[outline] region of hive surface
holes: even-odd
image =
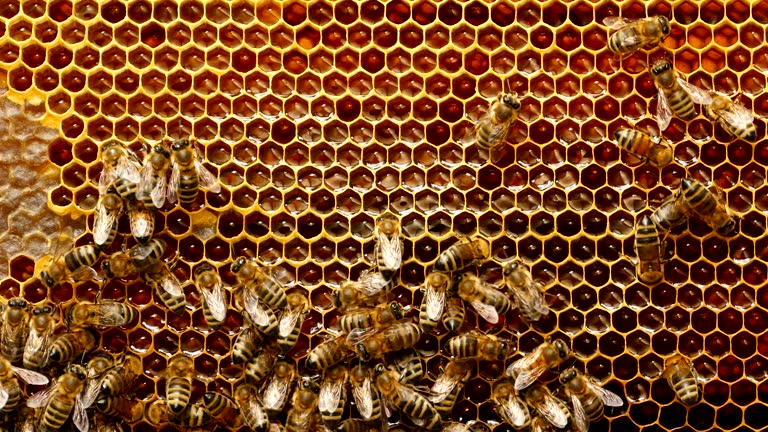
[[[500,264],[519,256],[547,286],[553,312],[530,328],[513,312],[498,326],[479,325],[488,332],[517,340],[523,353],[554,335],[571,341],[576,364],[628,402],[623,409],[609,409],[598,430],[710,430],[755,430],[767,426],[768,311],[766,219],[768,146],[765,138],[768,2],[714,1],[653,2],[561,1],[347,1],[321,2],[181,1],[9,0],[0,5],[0,63],[9,99],[27,103],[19,116],[54,127],[59,133],[13,131],[14,147],[3,145],[3,170],[30,150],[42,161],[41,144],[47,144],[51,165],[41,169],[60,170],[60,179],[34,186],[12,175],[0,175],[4,202],[18,204],[8,190],[31,190],[27,197],[46,197],[57,215],[86,215],[90,227],[98,195],[99,145],[113,138],[128,144],[194,136],[205,149],[206,165],[217,173],[224,190],[189,208],[167,206],[156,218],[156,233],[168,242],[167,260],[180,256],[174,271],[181,281],[189,281],[190,269],[206,261],[218,266],[228,286],[236,284],[228,266],[233,254],[258,256],[289,288],[307,290],[313,307],[292,357],[302,360],[338,316],[325,294],[372,265],[374,218],[388,210],[401,218],[406,254],[395,298],[418,307],[426,268],[460,236],[478,234],[492,241],[492,260],[478,269],[492,281],[500,281]],[[197,370],[212,381],[195,383],[196,399],[207,389],[230,394],[242,371],[231,364],[230,349],[243,319],[233,310],[221,330],[207,328],[193,286],[184,287],[192,307],[180,316],[168,312],[142,281],[112,281],[103,287],[103,298],[125,300],[142,311],[136,328],[104,330],[100,348],[116,354],[128,348],[143,358],[145,373],[134,391],[148,402],[164,390],[159,373],[176,351],[194,356]],[[689,122],[674,119],[664,135],[676,144],[674,163],[660,170],[621,152],[611,140],[619,127],[654,128],[655,88],[646,66],[664,52],[691,83],[737,98],[755,113],[759,140],[754,144],[736,140],[701,116]],[[707,228],[679,227],[666,239],[665,281],[651,289],[635,281],[632,244],[635,221],[670,195],[685,175],[718,185],[740,224],[739,235],[725,239]],[[659,50],[643,51],[624,59],[616,72],[602,19],[615,14],[634,19],[652,15],[670,16],[674,28]],[[523,96],[521,114],[506,144],[489,156],[466,144],[467,132],[498,94],[509,89]],[[0,289],[5,299],[18,295],[41,254],[39,243],[58,234],[50,220],[31,235],[38,246],[33,252],[11,227],[0,226],[19,246],[12,250],[0,243],[11,268]],[[654,365],[677,351],[691,358],[704,382],[702,402],[690,409],[680,405]],[[504,364],[490,364],[470,380],[452,415],[456,421],[487,419],[492,426],[500,422],[489,399],[491,382],[503,374]],[[99,283],[65,284],[47,294],[37,283],[22,292],[31,302],[94,300]],[[443,359],[438,348],[453,334],[426,334],[418,347],[434,373]],[[121,224],[114,252],[131,233],[127,224]],[[7,148],[18,148],[21,155],[4,157]],[[155,430],[141,421],[133,431]],[[76,243],[92,243],[88,231]],[[504,423],[494,431],[512,430]]]

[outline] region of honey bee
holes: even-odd
[[[358,357],[364,361],[368,361],[381,358],[384,354],[414,347],[421,337],[421,328],[417,325],[410,322],[401,322],[380,330],[370,329],[354,329],[347,335],[347,342],[348,346],[354,346]]]
[[[373,391],[372,380],[372,369],[366,365],[359,364],[350,369],[349,374],[349,379],[352,389],[352,393],[355,404],[362,418],[367,421],[375,422],[381,420],[381,408],[379,396],[377,392]]]
[[[588,432],[590,422],[595,422],[599,420],[603,417],[604,409],[604,405],[615,407],[623,406],[623,402],[619,396],[596,385],[574,368],[570,368],[561,373],[559,379],[560,383],[563,384],[566,394],[570,396],[573,407],[573,421],[577,428],[582,432]]]
[[[16,411],[22,396],[22,393],[16,377],[27,383],[35,385],[44,385],[49,382],[48,378],[41,374],[30,370],[13,366],[8,359],[0,357],[0,412],[9,412]]]
[[[706,106],[705,114],[710,119],[717,122],[729,133],[735,137],[746,141],[755,142],[757,135],[756,128],[754,124],[754,118],[751,112],[741,104],[733,101],[724,95],[716,94],[712,96],[711,103]]]
[[[79,327],[94,326],[111,327],[124,326],[134,321],[139,315],[138,311],[134,308],[124,303],[119,303],[111,301],[103,301],[100,303],[80,302],[73,305],[68,309],[65,320],[67,327]]]
[[[87,380],[83,392],[82,400],[84,408],[89,408],[96,400],[101,390],[101,386],[104,376],[108,370],[114,366],[113,357],[106,353],[100,352],[91,359],[86,366]]]
[[[683,208],[678,204],[676,195],[671,195],[656,209],[652,213],[650,217],[653,222],[661,233],[665,233],[675,226],[679,225],[687,221],[687,216],[684,208]]]
[[[101,148],[101,159],[103,167],[98,184],[99,193],[102,194],[109,186],[114,181],[118,179],[124,179],[135,183],[139,181],[140,175],[141,162],[137,156],[123,144],[113,141],[104,144]]]
[[[129,276],[155,268],[160,265],[160,260],[166,248],[166,242],[161,239],[155,238],[144,244],[138,244],[125,251],[116,252],[106,259],[102,264],[102,269],[106,277],[111,278],[120,278]]]
[[[154,287],[156,293],[165,306],[172,312],[181,315],[186,307],[186,297],[176,276],[165,265],[161,263],[160,267],[151,272],[143,273],[142,278],[149,286]]]
[[[638,222],[635,237],[635,250],[638,258],[637,271],[638,278],[644,283],[649,284],[654,284],[660,281],[663,276],[661,257],[662,257],[661,240],[656,226],[648,215],[643,215]]]
[[[191,145],[190,140],[184,139],[174,142],[171,147],[172,155],[172,167],[168,193],[168,198],[171,203],[175,203],[177,199],[183,204],[193,203],[196,198],[200,188],[216,193],[220,192],[221,188],[216,177],[204,166],[201,160],[202,158],[198,151]]]
[[[343,282],[340,288],[333,291],[331,297],[333,303],[336,308],[342,311],[348,311],[363,306],[372,306],[378,302],[382,293],[388,291],[395,283],[395,279],[387,280],[382,273],[374,272],[364,272],[357,281],[347,281]]]
[[[4,358],[13,363],[22,360],[29,333],[29,314],[27,311],[27,303],[22,297],[16,297],[9,300],[7,304],[3,307],[2,320],[0,327],[0,353]]]
[[[604,18],[603,24],[612,29],[617,31],[611,35],[608,41],[608,46],[611,51],[617,54],[630,54],[647,46],[653,46],[657,45],[670,34],[671,30],[669,21],[666,17],[660,16],[650,17],[637,20],[630,20],[624,19],[614,16]]]
[[[315,411],[318,405],[318,393],[317,385],[309,380],[305,379],[294,393],[292,399],[292,406],[288,413],[285,424],[285,432],[301,432],[313,430],[317,423]]]
[[[455,403],[461,391],[464,387],[470,376],[471,369],[467,363],[455,360],[451,360],[446,366],[440,375],[436,378],[435,382],[431,388],[429,400],[433,403],[435,408],[443,419],[449,419]]]
[[[465,360],[476,359],[490,361],[499,361],[504,360],[510,355],[514,353],[514,348],[508,340],[500,339],[493,335],[487,335],[475,330],[454,337],[449,340],[447,346],[447,350],[451,356],[458,360]]]
[[[442,319],[443,325],[450,331],[458,331],[462,326],[464,322],[465,312],[465,308],[463,300],[457,297],[451,297],[446,301],[445,311],[443,314]]]
[[[133,201],[128,203],[128,214],[131,233],[135,240],[140,244],[144,244],[148,242],[154,232],[154,213],[136,201]]]
[[[98,334],[90,328],[86,328],[63,334],[56,338],[51,346],[49,356],[49,360],[61,364],[66,364],[87,352],[89,352],[96,348],[99,340]]]
[[[124,354],[114,367],[109,370],[104,376],[101,382],[101,392],[107,396],[113,396],[121,393],[132,384],[135,379],[142,373],[142,364],[141,360],[138,356],[131,354]]]
[[[346,336],[342,334],[326,340],[312,349],[307,356],[306,365],[309,369],[318,370],[324,370],[349,357],[351,353],[345,344],[346,340]]]
[[[543,374],[548,370],[558,366],[570,355],[570,350],[566,342],[558,338],[551,342],[544,342],[531,352],[516,361],[507,368],[506,374],[511,377],[516,375],[515,382],[515,390],[519,391],[529,387]]]
[[[72,413],[74,425],[82,432],[87,432],[89,428],[88,416],[82,401],[82,395],[87,377],[87,373],[84,367],[76,364],[72,364],[67,367],[66,371],[52,387],[32,395],[27,402],[27,406],[31,408],[42,408],[42,416],[40,422],[40,426],[49,430],[59,430]]]
[[[528,322],[538,321],[542,316],[546,316],[549,312],[549,308],[544,297],[544,288],[541,283],[534,281],[528,268],[520,260],[514,260],[505,266],[503,272],[507,288],[513,293],[515,304],[524,319]]]
[[[400,235],[400,224],[398,219],[393,215],[389,214],[385,214],[376,221],[375,231],[376,245],[376,259],[378,269],[386,280],[391,280],[394,274],[399,270],[402,260],[402,250],[403,244]]]
[[[226,318],[227,306],[222,287],[222,280],[218,273],[212,266],[205,264],[194,270],[194,281],[196,286],[202,297],[202,304],[203,314],[208,325],[213,328],[219,327]]]
[[[244,317],[263,334],[268,336],[272,336],[276,335],[278,328],[278,319],[274,312],[269,306],[264,304],[260,299],[249,291],[240,290],[237,302],[241,305],[240,310],[245,312]]]
[[[284,360],[280,360],[275,363],[271,376],[268,379],[264,387],[262,395],[262,401],[267,412],[274,415],[280,412],[283,408],[288,399],[289,391],[296,377],[296,369],[295,365]]]
[[[171,156],[167,149],[160,145],[155,145],[145,158],[143,166],[140,171],[140,176],[137,187],[136,196],[143,203],[146,208],[153,210],[161,208],[165,203],[167,188],[165,177],[168,170],[171,164]]]
[[[241,384],[236,389],[234,395],[234,399],[238,406],[246,426],[257,432],[266,432],[269,425],[269,420],[266,411],[258,397],[256,388],[251,385]]]
[[[686,178],[681,181],[681,186],[677,193],[678,201],[681,205],[706,223],[721,235],[729,235],[736,228],[736,221],[734,217],[730,215],[725,206],[701,183],[694,179]]]
[[[496,411],[503,420],[517,430],[523,430],[531,425],[531,417],[526,404],[518,395],[514,388],[514,384],[509,380],[503,379],[498,381],[494,384],[491,398],[495,405]]]
[[[101,413],[113,416],[121,417],[130,423],[134,423],[142,418],[144,411],[144,404],[142,401],[134,399],[130,399],[124,396],[110,396],[99,398],[96,402],[96,407]]]
[[[102,248],[112,244],[117,232],[117,222],[119,217],[123,210],[123,201],[114,188],[111,187],[99,196],[99,200],[95,209],[93,227],[93,237],[95,245]]]
[[[565,428],[571,419],[571,415],[566,404],[559,399],[553,396],[549,389],[542,384],[536,383],[529,388],[525,395],[526,402],[540,415],[556,428]]]
[[[400,383],[399,378],[399,374],[395,371],[390,369],[386,369],[383,364],[378,364],[375,369],[376,377],[376,386],[382,398],[391,406],[401,411],[423,430],[439,431],[442,427],[442,420],[439,414],[432,405],[427,398],[408,385]]]
[[[245,367],[245,375],[247,381],[255,384],[260,382],[272,371],[276,358],[275,353],[267,349],[265,349],[258,354],[252,357],[247,363]]]
[[[201,406],[196,404],[191,405],[177,415],[171,412],[166,401],[162,399],[157,399],[149,405],[146,411],[146,419],[151,424],[157,426],[169,423],[186,428],[199,428],[205,426],[210,423],[212,419],[205,409]]]
[[[240,428],[243,424],[244,420],[240,413],[239,407],[234,401],[219,393],[211,392],[206,392],[203,397],[203,406],[213,418],[235,429]]]
[[[82,281],[91,280],[96,277],[96,272],[91,266],[99,259],[101,252],[101,248],[93,245],[88,245],[76,247],[65,253],[66,248],[65,244],[72,242],[63,240],[61,236],[54,247],[52,255],[45,257],[38,262],[38,268],[42,269],[39,274],[39,278],[45,287],[50,290],[61,282],[70,281]]]
[[[494,147],[505,142],[510,131],[512,123],[517,119],[521,106],[520,100],[515,92],[507,94],[500,94],[497,99],[492,102],[487,113],[480,118],[474,127],[475,142],[479,148],[489,150]]]
[[[420,325],[425,332],[429,332],[435,328],[444,311],[447,297],[447,291],[451,282],[450,278],[446,273],[438,272],[432,272],[427,275],[424,285],[424,295],[420,309],[419,318]]]
[[[39,369],[47,364],[53,333],[55,326],[55,322],[52,316],[52,308],[49,306],[41,306],[33,309],[32,314],[32,318],[29,324],[29,333],[23,353],[23,366],[28,369]]]
[[[451,272],[459,270],[472,264],[487,260],[490,256],[490,243],[485,239],[478,237],[473,240],[465,239],[464,241],[454,244],[439,255],[434,265],[435,270],[445,272]]]
[[[277,309],[284,309],[287,305],[287,298],[284,287],[274,278],[258,266],[255,259],[248,260],[244,257],[237,257],[231,266],[231,270],[236,276],[243,289],[243,296],[244,302],[249,303],[248,296],[255,296],[271,307]]]
[[[344,365],[337,365],[326,370],[325,375],[321,384],[318,396],[318,408],[325,423],[332,426],[337,424],[341,421],[346,401],[346,385],[348,377],[348,368]]]
[[[659,137],[654,138],[642,132],[632,129],[620,128],[614,133],[614,137],[619,147],[624,149],[629,153],[643,160],[656,167],[664,167],[673,161],[673,151],[671,146]]]
[[[297,292],[287,295],[287,307],[283,312],[278,324],[278,330],[277,341],[279,346],[283,352],[287,352],[294,347],[298,339],[301,330],[301,326],[304,318],[309,311],[309,303],[306,295]]]
[[[499,316],[505,314],[511,310],[512,305],[508,297],[499,291],[492,285],[483,282],[476,276],[470,274],[466,274],[461,276],[460,282],[458,284],[458,295],[465,301],[471,304],[480,316],[491,324],[497,324],[499,321]]]
[[[382,304],[372,308],[359,308],[347,313],[339,318],[338,323],[340,328],[343,332],[348,333],[354,329],[359,328],[371,328],[380,329],[386,327],[403,318],[403,309],[399,302],[394,301]]]
[[[254,326],[248,326],[243,329],[236,338],[232,351],[234,364],[240,364],[248,362],[256,353],[263,340],[263,338]]]
[[[709,92],[686,82],[674,69],[669,60],[661,59],[654,62],[649,72],[653,78],[658,89],[657,120],[660,131],[664,130],[669,126],[673,113],[682,119],[689,120],[696,116],[694,103],[703,104],[710,104],[712,100]]]
[[[192,381],[196,374],[194,368],[194,362],[189,356],[177,354],[169,360],[168,364],[166,386],[166,401],[171,414],[178,415],[188,407],[192,389]]]
[[[687,406],[693,406],[699,401],[701,395],[698,384],[698,375],[690,360],[678,354],[673,356],[666,360],[665,364],[665,368],[662,375],[668,382],[680,401]]]

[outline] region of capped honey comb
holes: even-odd
[[[58,215],[86,216],[91,227],[97,196],[98,147],[112,138],[130,145],[194,136],[205,149],[206,165],[218,174],[223,189],[190,207],[167,207],[156,215],[156,233],[168,243],[167,259],[179,256],[174,272],[184,282],[202,261],[217,266],[229,287],[236,282],[228,267],[234,253],[256,256],[291,288],[307,290],[313,307],[292,356],[301,361],[339,315],[326,298],[331,289],[372,265],[374,218],[388,210],[401,218],[405,240],[401,285],[393,291],[398,301],[419,306],[422,295],[418,288],[436,257],[460,236],[479,235],[491,240],[493,260],[478,269],[498,279],[500,264],[519,256],[547,286],[553,312],[529,328],[514,311],[498,326],[486,326],[471,313],[467,321],[501,337],[515,338],[525,353],[552,335],[570,341],[577,365],[627,401],[622,409],[608,409],[599,430],[756,430],[768,426],[766,345],[768,249],[766,238],[768,142],[765,138],[768,2],[764,1],[568,1],[336,1],[8,0],[0,8],[0,67],[9,99],[23,104],[31,121],[54,127],[58,133],[13,132],[16,156],[34,164],[45,157],[39,146],[47,143],[50,169],[61,174],[34,186]],[[137,328],[102,331],[101,348],[114,354],[129,349],[142,357],[145,373],[135,386],[136,397],[149,401],[165,390],[158,375],[174,352],[194,356],[196,369],[212,381],[195,383],[194,401],[208,389],[230,394],[242,371],[231,363],[230,351],[243,319],[233,310],[221,329],[207,328],[194,287],[185,286],[192,307],[180,316],[168,312],[143,282],[109,281],[101,298],[123,300],[141,310]],[[675,143],[674,162],[658,170],[619,150],[611,140],[618,127],[653,128],[656,89],[646,70],[653,59],[666,55],[693,84],[737,98],[756,113],[757,143],[738,141],[700,115],[690,122],[674,119],[664,135]],[[678,227],[665,240],[664,282],[650,289],[635,280],[632,247],[635,221],[677,189],[683,176],[714,182],[739,220],[739,234],[724,239],[702,224]],[[633,19],[654,15],[669,16],[673,31],[660,47],[618,60],[606,48],[608,33],[602,19],[617,15]],[[498,93],[517,91],[523,106],[506,144],[488,155],[465,143],[468,131]],[[47,216],[29,234],[0,237],[10,268],[0,286],[5,299],[19,294],[46,240],[58,234]],[[453,410],[453,421],[484,421],[496,431],[512,430],[494,413],[489,384],[502,375],[504,364],[492,364],[471,378]],[[691,358],[704,382],[702,402],[689,409],[677,402],[655,366],[677,351]],[[4,225],[42,208],[21,191],[33,188],[27,179],[10,174],[1,199],[23,207],[1,217]],[[95,299],[99,283],[62,284],[47,297],[56,304]],[[418,347],[433,375],[443,360],[439,350],[451,333],[425,334]],[[33,283],[22,294],[33,303],[46,300],[45,290]],[[131,229],[121,223],[115,252]],[[143,422],[131,425],[133,431],[152,431],[153,427]],[[77,245],[93,242],[88,231],[77,239]]]

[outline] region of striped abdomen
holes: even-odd
[[[175,414],[179,414],[188,406],[191,395],[192,387],[190,379],[181,377],[172,377],[167,380],[166,389],[167,404],[170,411]]]

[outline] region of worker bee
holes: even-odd
[[[199,428],[204,426],[211,422],[211,417],[203,407],[196,404],[191,405],[180,413],[176,414],[170,410],[166,401],[162,399],[157,399],[149,405],[146,411],[146,418],[149,423],[156,426],[162,425],[170,423],[174,425],[189,428]]]
[[[123,201],[114,188],[110,187],[100,196],[94,213],[93,234],[94,243],[99,247],[105,247],[112,244],[117,232],[117,222],[119,217],[123,210]]]
[[[285,432],[302,432],[315,429],[317,422],[315,411],[318,405],[318,392],[317,385],[307,379],[304,379],[297,390],[293,393],[292,402],[292,407],[288,412],[285,424]]]
[[[354,329],[359,328],[370,328],[381,329],[386,327],[403,318],[403,309],[399,302],[393,301],[388,303],[384,303],[372,308],[360,308],[346,313],[338,319],[339,328],[344,332],[348,333]]]
[[[611,35],[608,41],[608,46],[611,51],[617,54],[630,54],[644,47],[657,45],[669,35],[671,31],[671,27],[669,21],[666,17],[660,16],[650,17],[637,20],[629,20],[614,16],[610,16],[603,19],[603,24],[612,29],[617,31]]]
[[[98,353],[87,363],[86,368],[87,379],[83,391],[82,401],[85,408],[89,408],[96,400],[101,390],[101,385],[104,377],[107,371],[114,366],[114,362],[112,356],[103,352]]]
[[[102,264],[102,269],[106,277],[111,278],[120,278],[129,276],[155,268],[160,265],[160,260],[166,248],[166,242],[161,239],[155,238],[144,244],[138,244],[125,251],[116,252],[106,259]]]
[[[183,313],[186,307],[186,297],[180,283],[174,274],[169,270],[165,264],[160,264],[160,266],[150,272],[143,273],[142,278],[147,285],[154,287],[156,293],[162,302],[170,311],[179,315]]]
[[[345,344],[346,340],[346,336],[342,334],[326,340],[312,349],[307,356],[306,365],[309,369],[320,370],[324,370],[349,357],[351,353]]]
[[[337,365],[326,370],[318,395],[318,408],[323,419],[326,424],[333,426],[337,424],[341,421],[346,401],[346,385],[348,377],[348,370],[346,365]]]
[[[540,415],[556,428],[565,428],[571,419],[571,414],[566,404],[559,399],[553,396],[549,389],[542,384],[536,383],[529,388],[525,395],[526,402]]]
[[[43,258],[38,263],[38,268],[42,269],[39,274],[39,278],[45,287],[50,290],[61,282],[70,281],[82,281],[91,280],[96,277],[96,272],[91,266],[99,259],[101,252],[101,248],[93,245],[88,245],[76,247],[64,253],[67,247],[66,244],[72,244],[71,239],[68,241],[61,237],[56,242],[51,255]]]
[[[116,363],[115,367],[111,368],[104,376],[100,385],[102,393],[107,396],[113,396],[121,393],[130,386],[133,382],[143,371],[141,360],[138,356],[125,353],[120,360]]]
[[[372,306],[378,302],[382,293],[388,291],[395,283],[395,278],[389,280],[384,277],[382,273],[376,272],[363,272],[357,281],[344,281],[340,288],[334,290],[331,295],[331,299],[335,307],[343,312],[364,306]]]
[[[131,234],[138,243],[143,244],[148,242],[154,232],[154,213],[135,200],[128,203],[128,212]]]
[[[424,285],[424,295],[420,309],[419,318],[420,325],[425,332],[429,332],[435,328],[444,311],[447,297],[447,291],[451,282],[450,278],[446,273],[438,272],[432,272],[427,275]]]
[[[619,147],[624,149],[629,153],[643,160],[656,167],[664,167],[673,161],[673,151],[671,146],[659,137],[654,138],[642,132],[636,130],[624,128],[620,128],[614,133],[614,137]]]
[[[174,415],[178,415],[188,407],[192,389],[192,381],[196,374],[194,368],[194,362],[189,356],[177,354],[169,360],[168,364],[166,386],[166,395],[168,408]]]
[[[668,382],[670,386],[683,404],[687,406],[695,405],[699,400],[701,395],[698,384],[698,375],[690,360],[680,355],[675,355],[666,360],[665,364],[665,368],[662,375]]]
[[[375,369],[376,377],[376,386],[382,398],[391,406],[401,411],[423,430],[429,430],[434,431],[441,430],[442,426],[442,420],[439,414],[432,405],[427,398],[408,385],[402,384],[399,380],[399,374],[395,371],[390,369],[386,369],[383,364],[378,364]]]
[[[0,357],[0,411],[5,412],[9,412],[16,411],[18,405],[21,400],[22,394],[19,384],[16,377],[27,383],[35,385],[44,385],[49,382],[48,378],[41,374],[30,370],[13,366],[8,359]]]
[[[565,392],[570,396],[573,406],[573,421],[579,431],[584,432],[588,431],[590,422],[595,422],[599,420],[603,417],[604,409],[604,405],[615,407],[623,406],[623,402],[619,396],[594,384],[582,374],[574,368],[570,368],[561,373],[559,379],[560,383],[564,385]]]
[[[309,311],[309,303],[306,295],[297,292],[287,295],[287,307],[283,312],[278,324],[278,330],[277,341],[279,346],[283,352],[288,352],[296,344],[301,330],[301,326],[304,318]]]
[[[101,413],[113,416],[121,417],[130,423],[134,423],[142,418],[144,411],[144,404],[142,401],[128,398],[124,396],[108,396],[99,398],[96,402],[96,407]]]
[[[669,126],[673,113],[682,119],[690,121],[696,114],[693,103],[704,104],[710,104],[712,100],[708,91],[699,88],[685,81],[674,69],[671,63],[665,59],[659,59],[651,65],[650,73],[653,78],[658,89],[657,118],[658,127],[662,132]]]
[[[289,391],[296,377],[296,369],[295,365],[284,360],[280,360],[275,363],[272,373],[265,384],[262,395],[262,399],[264,406],[268,413],[273,414],[279,413],[283,408],[288,399]]]
[[[737,138],[752,142],[756,140],[757,134],[752,113],[739,102],[735,102],[723,95],[717,94],[712,96],[711,103],[706,106],[705,115],[713,121],[717,121],[727,132]]]
[[[27,303],[22,297],[16,297],[9,300],[7,304],[3,307],[2,320],[0,327],[0,353],[4,358],[13,363],[22,360],[29,333],[29,314],[27,310]]]
[[[681,181],[681,186],[677,193],[678,202],[716,231],[722,235],[728,235],[736,228],[736,221],[734,217],[730,215],[725,206],[718,200],[714,194],[710,191],[701,183],[694,179],[686,178]]]
[[[175,142],[171,145],[172,155],[172,167],[168,193],[168,198],[171,203],[175,203],[177,199],[183,204],[193,203],[196,198],[200,188],[216,193],[220,192],[221,188],[216,177],[204,166],[201,160],[202,158],[198,151],[191,145],[190,140],[183,139]]]
[[[445,308],[442,318],[443,325],[450,331],[458,331],[462,326],[464,322],[465,313],[465,306],[463,300],[457,297],[449,297],[446,303]]]
[[[249,290],[241,290],[238,291],[236,296],[237,302],[240,306],[240,310],[245,312],[244,317],[263,334],[268,336],[272,336],[276,335],[278,328],[278,320],[274,312],[269,306],[264,304],[260,299]]]
[[[490,256],[490,243],[484,239],[479,237],[472,240],[467,239],[453,245],[441,253],[434,264],[434,268],[439,271],[448,272],[456,271],[472,264],[487,260]]]
[[[31,408],[42,408],[42,417],[40,421],[40,426],[49,430],[59,430],[72,413],[74,425],[82,432],[87,432],[89,428],[88,416],[82,401],[82,395],[87,377],[87,373],[84,367],[76,364],[70,364],[65,372],[52,387],[32,395],[27,402],[27,406]]]
[[[233,363],[236,364],[246,363],[253,357],[263,341],[263,338],[256,328],[252,326],[246,327],[240,332],[235,341],[232,352]]]
[[[500,94],[497,99],[492,102],[487,112],[477,122],[474,127],[475,142],[479,148],[489,150],[494,147],[505,142],[510,131],[512,123],[517,119],[521,107],[521,103],[516,93],[513,92],[508,94]]]
[[[269,425],[269,420],[266,411],[258,397],[256,388],[251,385],[245,384],[240,384],[236,389],[234,395],[234,399],[238,406],[246,426],[257,432],[266,432]]]
[[[65,320],[67,327],[79,327],[94,326],[111,327],[124,326],[134,321],[138,316],[138,311],[134,308],[124,303],[119,303],[111,301],[104,301],[100,303],[80,302],[73,305],[68,309]]]
[[[118,179],[124,179],[135,183],[139,181],[140,175],[141,162],[135,153],[119,142],[111,141],[101,146],[101,152],[102,170],[98,184],[99,193],[103,194],[112,182]]]
[[[515,382],[515,390],[519,391],[528,387],[532,384],[545,372],[558,366],[567,358],[570,353],[569,346],[562,340],[556,339],[552,342],[544,342],[531,352],[516,361],[507,368],[506,374],[511,377],[516,375]]]
[[[41,306],[33,309],[32,314],[32,318],[29,324],[29,333],[23,353],[23,366],[28,369],[39,369],[47,364],[53,333],[55,326],[55,322],[52,316],[52,306]]]
[[[687,216],[685,210],[677,201],[676,195],[671,195],[656,209],[652,213],[650,217],[652,221],[656,226],[660,233],[665,233],[675,226],[679,225],[687,221]]]
[[[242,287],[244,300],[247,304],[249,295],[258,297],[265,303],[271,307],[277,309],[282,309],[286,307],[287,303],[287,297],[283,286],[276,279],[260,268],[254,259],[249,260],[244,257],[237,257],[231,266],[231,270],[236,276]]]
[[[165,203],[167,188],[165,177],[168,170],[171,164],[170,154],[167,149],[160,145],[155,145],[145,158],[143,166],[140,171],[140,176],[138,183],[136,194],[137,198],[142,201],[145,207],[152,210],[161,208]]]
[[[503,272],[507,288],[513,293],[515,304],[524,319],[528,322],[538,321],[542,316],[546,316],[549,312],[549,308],[544,297],[544,288],[541,283],[534,281],[528,268],[520,260],[514,260],[505,266]]]
[[[361,360],[368,361],[381,358],[385,354],[413,347],[419,340],[421,336],[421,328],[417,325],[410,322],[401,322],[380,330],[370,329],[354,329],[347,335],[347,345],[355,347],[356,353]]]
[[[531,425],[531,417],[527,406],[523,400],[518,396],[517,392],[514,388],[514,384],[509,380],[503,379],[498,381],[494,384],[491,398],[495,405],[496,411],[502,419],[517,430],[523,430]]]
[[[468,303],[470,303],[480,316],[491,324],[498,324],[501,314],[502,316],[511,310],[512,305],[508,297],[502,293],[494,286],[483,282],[476,276],[470,274],[466,274],[461,276],[458,286],[458,296]]]
[[[222,281],[217,271],[209,265],[205,264],[194,270],[194,278],[195,284],[202,297],[201,301],[204,316],[208,325],[214,328],[220,326],[226,318],[227,306],[222,287]]]
[[[70,362],[74,359],[96,348],[99,338],[98,334],[93,330],[89,328],[85,328],[71,332],[62,334],[56,338],[51,346],[49,356],[49,360],[61,364],[66,364]]]
[[[206,392],[203,397],[203,406],[213,418],[235,429],[240,428],[243,424],[244,420],[240,413],[238,405],[232,400],[221,394],[213,392]]]
[[[434,384],[431,388],[429,400],[434,404],[434,407],[444,419],[449,419],[455,403],[461,391],[470,377],[470,368],[468,364],[462,361],[451,360],[437,377]]]
[[[390,280],[399,269],[402,261],[402,249],[403,245],[400,236],[400,224],[398,219],[393,215],[389,214],[385,214],[376,221],[375,231],[376,245],[376,260],[378,269],[382,274],[385,279]]]
[[[272,371],[276,358],[275,352],[269,349],[264,349],[258,354],[252,357],[247,363],[245,367],[245,371],[246,381],[256,384],[260,382]]]
[[[635,237],[635,251],[638,257],[637,272],[638,277],[643,283],[650,284],[654,284],[660,281],[663,276],[661,257],[662,257],[661,242],[657,228],[648,215],[643,215],[638,222]]]
[[[454,337],[449,340],[447,346],[447,350],[451,356],[458,360],[465,360],[476,359],[490,361],[500,361],[504,360],[510,355],[514,353],[514,348],[508,340],[500,339],[493,335],[487,335],[475,330]]]
[[[352,387],[352,393],[355,404],[362,418],[367,421],[375,422],[381,420],[381,407],[378,393],[372,390],[372,369],[366,365],[359,364],[350,369],[349,374],[349,380]]]

